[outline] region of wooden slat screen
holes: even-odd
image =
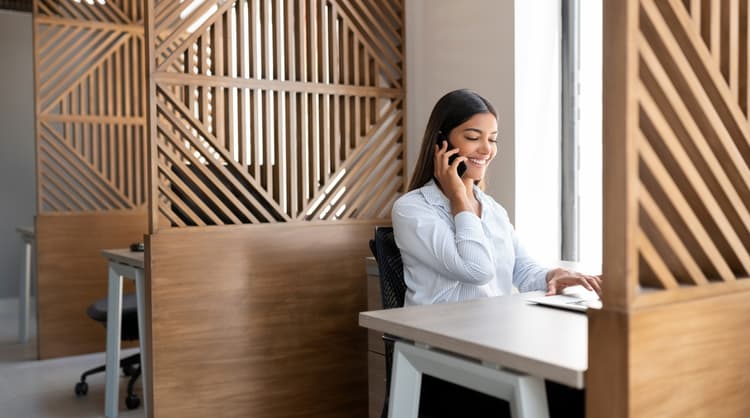
[[[151,48],[149,59],[153,81],[150,129],[154,139],[152,229],[175,227],[358,218],[388,218],[391,204],[404,185],[403,3],[397,0],[306,0],[283,2],[264,0],[210,1],[176,1],[155,0],[148,2],[154,16],[149,22]]]
[[[37,138],[38,213],[67,212],[91,212],[143,208],[147,202],[145,122],[146,100],[143,0],[124,0],[88,3],[71,1],[34,0],[34,42]]]
[[[635,128],[628,139],[633,145],[632,168],[637,175],[633,196],[637,203],[633,208],[634,228],[629,242],[637,255],[637,267],[629,283],[635,290],[635,307],[714,292],[727,292],[749,284],[736,282],[750,275],[750,134],[748,128],[748,5],[745,1],[671,0],[640,0],[638,4],[637,25],[633,40],[637,53],[637,68],[630,87],[637,107],[633,109]],[[613,160],[628,157],[611,153],[606,158]]]

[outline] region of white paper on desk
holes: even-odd
[[[584,296],[577,294],[571,294],[567,295],[562,295],[542,296],[535,298],[528,299],[529,302],[552,307],[566,309],[583,312],[589,308],[598,309],[602,309],[602,302],[597,295],[597,297],[592,297],[588,295]]]

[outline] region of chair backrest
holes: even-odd
[[[403,307],[406,289],[401,254],[395,242],[393,231],[393,227],[376,227],[374,239],[370,241],[370,248],[377,262],[380,274],[380,283],[382,304],[384,309]]]

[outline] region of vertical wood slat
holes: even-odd
[[[727,15],[729,22],[725,22],[726,26],[728,23],[728,39],[729,37],[727,56],[728,54],[728,69],[729,75],[728,80],[731,92],[736,101],[739,97],[739,64],[740,56],[739,45],[740,27],[739,0],[729,0],[729,5]]]

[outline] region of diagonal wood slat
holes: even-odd
[[[305,0],[285,2],[266,0],[240,0],[233,2],[173,2],[153,0],[149,30],[153,33],[150,58],[156,111],[150,129],[156,138],[157,176],[151,179],[159,207],[152,207],[152,224],[156,228],[245,223],[326,220],[388,216],[390,206],[403,187],[403,4],[399,2],[348,0]],[[158,225],[158,219],[169,219],[168,225]]]

